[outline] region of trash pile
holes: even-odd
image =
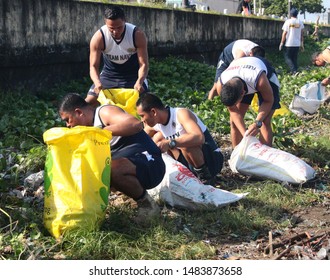
[[[284,239],[278,238],[273,241],[273,236],[272,232],[269,232],[269,241],[267,245],[263,248],[264,253],[268,255],[271,259],[276,260],[288,260],[292,259],[299,260],[330,260],[330,231],[314,234],[310,233],[306,231],[289,237]]]

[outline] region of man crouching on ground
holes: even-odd
[[[174,158],[189,168],[199,179],[204,184],[213,186],[216,182],[216,175],[221,171],[223,164],[223,156],[218,146],[212,137],[207,128],[197,115],[190,110],[185,108],[179,108],[165,107],[160,99],[156,95],[149,93],[142,93],[137,101],[137,112],[145,124],[145,130],[153,139],[163,152],[167,152]]]
[[[70,93],[64,97],[59,107],[59,113],[62,120],[66,122],[66,126],[70,128],[76,126],[90,126],[99,127],[111,131],[113,136],[110,142],[112,162],[111,167],[111,190],[119,191],[132,198],[136,201],[139,207],[135,221],[143,221],[154,215],[159,213],[159,207],[148,194],[146,190],[156,187],[163,179],[165,172],[165,164],[162,158],[160,149],[156,145],[143,129],[143,124],[136,118],[115,105],[105,105],[95,108],[90,105],[79,94]]]

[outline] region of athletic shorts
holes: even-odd
[[[127,81],[112,79],[110,80],[103,77],[101,73],[100,79],[104,89],[125,88],[129,89],[134,88],[134,87],[136,80],[132,81]],[[88,94],[89,95],[96,96],[97,98],[97,94],[94,91],[94,89],[95,85],[93,84],[90,88]],[[148,90],[148,83],[146,79],[143,84],[143,87],[146,93]]]
[[[121,137],[117,143],[111,146],[111,151],[112,159],[122,158],[126,158],[132,162],[136,167],[136,175],[138,180],[144,189],[149,189],[154,187],[158,185],[162,180],[165,174],[165,164],[163,160],[161,155],[161,151],[146,132],[142,129],[140,132],[130,136]]]
[[[272,107],[273,111],[274,110],[281,108],[280,101],[279,91],[279,87],[275,84],[272,82],[270,82],[270,84],[273,90],[274,101]],[[250,105],[254,96],[254,94],[246,94],[241,101],[241,103]],[[263,99],[260,93],[257,93],[259,102],[259,106],[262,104],[263,100]]]
[[[217,145],[208,130],[207,129],[204,133],[205,138],[205,142],[202,147],[205,162],[212,176],[215,176],[222,171],[223,163],[224,158],[219,147]],[[180,154],[178,159],[176,159],[187,167],[195,174],[194,168],[187,162],[180,149]]]
[[[166,167],[161,154],[157,155],[153,155],[141,153],[137,153],[137,154],[127,157],[136,167],[136,174],[137,178],[141,185],[145,189],[150,189],[156,187],[162,181],[165,174]]]

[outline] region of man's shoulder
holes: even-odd
[[[330,61],[330,46],[329,46],[323,50],[322,53],[323,56],[326,62],[329,63]]]
[[[137,26],[132,23],[128,22],[126,22],[125,25],[131,28],[136,28]]]

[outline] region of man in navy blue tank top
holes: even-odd
[[[145,33],[133,24],[126,22],[125,15],[123,9],[117,6],[113,6],[106,9],[104,15],[105,23],[93,36],[90,42],[90,76],[94,84],[91,87],[85,100],[93,105],[98,105],[97,100],[98,94],[102,89],[121,88],[133,88],[141,93],[147,90],[147,76],[149,68],[147,45],[147,39]],[[103,59],[103,68],[100,74],[99,70]]]

